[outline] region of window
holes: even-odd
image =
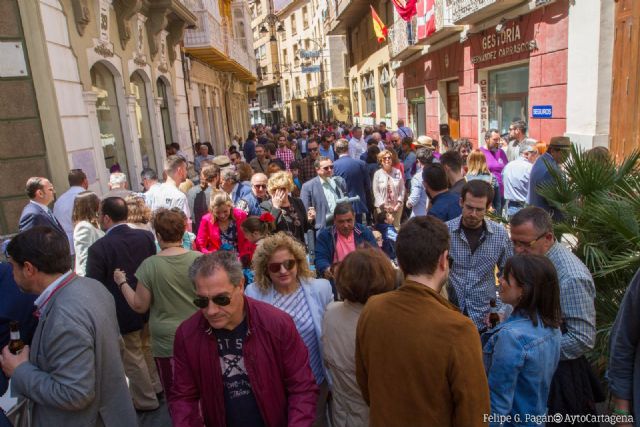
[[[384,105],[384,109],[382,112],[383,115],[387,115],[391,114],[391,96],[390,92],[391,86],[391,78],[388,66],[383,66],[380,71],[380,86],[382,94]]]
[[[261,0],[256,0],[257,14],[257,15],[261,15],[262,13],[262,5],[260,1]]]
[[[375,94],[375,88],[373,71],[363,76],[362,81],[362,87],[365,100],[365,109],[367,113],[371,113],[376,111]]]
[[[308,11],[307,6],[303,6],[302,11],[303,28],[306,29],[307,29],[309,25],[308,20]]]
[[[290,89],[289,80],[285,80],[285,99],[290,99]]]
[[[501,133],[506,133],[511,122],[517,120],[527,120],[528,106],[528,95],[529,73],[528,65],[492,71],[488,73],[489,81],[489,128],[494,128],[499,129]]]
[[[359,92],[357,79],[353,79],[352,82],[352,94],[353,102],[352,100],[353,107],[353,111],[354,115],[359,115],[360,108],[359,107]]]
[[[296,21],[295,14],[294,12],[291,16],[291,29],[292,35],[295,35],[297,32],[296,25]]]
[[[295,77],[295,91],[298,92],[300,91],[300,81],[299,77]]]
[[[289,61],[288,58],[288,53],[287,49],[283,49],[282,51],[283,59],[283,63],[287,66]]]

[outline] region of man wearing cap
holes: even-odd
[[[509,219],[526,205],[529,188],[530,173],[538,154],[535,144],[529,142],[525,142],[519,145],[520,156],[515,160],[508,163],[504,168],[502,172],[507,219]]]
[[[570,154],[571,142],[569,137],[559,136],[551,138],[548,150],[545,154],[538,158],[532,168],[530,176],[528,196],[528,204],[539,207],[549,212],[555,222],[563,218],[561,213],[549,204],[545,198],[538,193],[538,189],[541,184],[554,182],[550,170],[551,169],[555,170],[559,175],[561,172],[560,165],[566,161]]]
[[[228,167],[232,165],[231,159],[228,156],[224,155],[221,155],[213,157],[212,162],[221,169],[224,168]]]

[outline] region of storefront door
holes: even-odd
[[[459,106],[459,83],[456,79],[455,81],[446,82],[447,88],[447,110],[448,122],[450,133],[450,137],[455,140],[460,138]]]
[[[426,135],[426,118],[425,95],[424,88],[418,88],[414,89],[408,89],[406,93],[406,97],[408,105],[408,117],[410,121],[408,125],[414,132],[414,136]]]

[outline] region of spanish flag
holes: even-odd
[[[373,24],[374,31],[379,44],[385,41],[388,34],[388,30],[387,28],[379,17],[372,5],[370,5],[372,14]]]

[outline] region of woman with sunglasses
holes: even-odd
[[[324,279],[316,279],[308,264],[304,246],[289,235],[281,232],[264,239],[255,251],[252,264],[255,275],[255,282],[247,287],[245,295],[270,304],[290,314],[308,350],[311,367],[317,383],[320,387],[316,416],[316,423],[326,425],[325,411],[328,392],[327,375],[323,366],[320,341],[322,320],[327,306],[333,300],[333,296],[330,283]]]
[[[168,401],[172,395],[173,362],[172,357],[174,336],[179,325],[197,310],[193,302],[196,296],[194,287],[189,278],[188,272],[190,267],[202,253],[188,250],[183,247],[183,237],[185,230],[185,223],[182,212],[161,208],[156,211],[152,223],[160,249],[159,253],[144,260],[135,273],[138,283],[134,291],[127,282],[126,274],[131,273],[116,269],[114,273],[114,278],[127,302],[133,310],[139,313],[149,312],[149,329],[151,337],[151,352],[155,360],[161,382]]]
[[[405,187],[403,173],[398,169],[393,166],[394,155],[388,150],[383,150],[378,154],[377,158],[382,168],[375,172],[372,183],[372,187],[374,198],[374,204],[377,212],[384,212],[391,213],[394,217],[394,226],[399,230],[404,201]]]
[[[247,216],[246,212],[233,206],[233,203],[227,192],[219,191],[211,194],[209,213],[203,216],[201,221],[196,239],[197,247],[202,253],[209,253],[221,250],[227,250],[236,253],[240,259],[250,254],[253,249],[253,244],[246,239],[241,226]]]
[[[331,419],[333,427],[369,426],[369,409],[362,397],[355,375],[355,358],[356,328],[360,314],[367,300],[372,296],[393,290],[397,279],[396,271],[390,261],[380,249],[364,248],[351,253],[344,259],[337,270],[336,279],[337,290],[344,300],[330,303],[324,316],[322,328],[323,334],[321,338],[324,361],[332,377],[332,392]]]
[[[304,245],[305,241],[304,237],[307,230],[311,228],[309,217],[305,210],[304,204],[300,198],[294,197],[289,194],[294,189],[294,184],[290,174],[287,172],[281,171],[270,176],[267,186],[271,198],[261,203],[262,212],[269,212],[275,219],[276,232],[281,231],[288,233],[297,240]]]
[[[561,323],[560,294],[558,279],[555,267],[547,257],[536,255],[516,255],[507,260],[503,276],[500,280],[499,293],[503,303],[513,305],[513,312],[508,319],[483,336],[484,348],[484,362],[489,384],[492,416],[512,420],[504,425],[539,425],[526,419],[527,416],[544,416],[547,412],[547,402],[552,379],[560,358],[561,333],[559,328]]]

